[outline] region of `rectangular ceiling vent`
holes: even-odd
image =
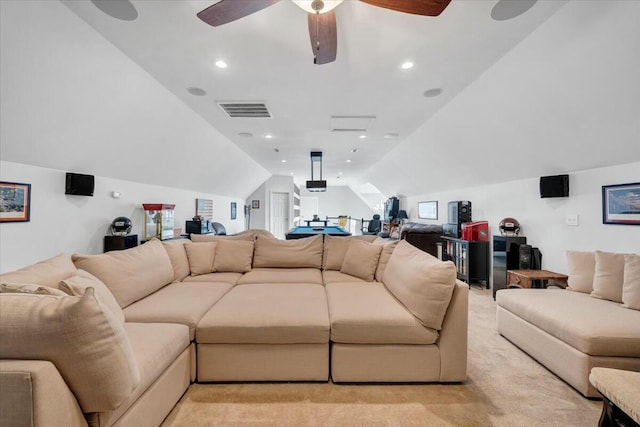
[[[331,132],[367,132],[375,120],[377,116],[331,116]]]
[[[269,118],[272,116],[263,102],[233,102],[231,101],[227,102],[221,101],[223,102],[217,102],[220,107],[232,118]]]

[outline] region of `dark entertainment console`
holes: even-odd
[[[519,254],[520,245],[526,244],[526,237],[522,236],[496,236],[493,236],[493,281],[492,286],[494,300],[498,290],[507,288],[507,270],[514,270],[519,269],[520,261],[520,252]]]
[[[489,284],[489,241],[470,241],[449,237],[443,236],[444,243],[443,248],[443,260],[452,260],[455,265],[458,279],[469,284],[474,283],[478,283],[488,288]]]

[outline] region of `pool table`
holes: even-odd
[[[307,237],[311,237],[320,234],[328,234],[334,236],[350,236],[351,234],[342,228],[337,226],[299,226],[291,229],[286,235],[286,240],[297,239]]]

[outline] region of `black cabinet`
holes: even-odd
[[[493,236],[493,279],[492,286],[494,300],[498,290],[507,288],[507,270],[519,269],[519,249],[521,244],[526,244],[526,237],[522,236]]]
[[[115,250],[122,250],[138,246],[138,235],[128,235],[126,236],[104,236],[104,252]]]
[[[479,283],[487,287],[489,286],[489,242],[485,241],[470,241],[448,237],[441,237],[444,241],[443,248],[443,259],[452,261],[456,265],[457,277],[458,279],[467,283]]]

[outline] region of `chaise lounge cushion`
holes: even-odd
[[[292,240],[282,240],[259,235],[256,239],[255,246],[253,264],[253,268],[321,268],[322,264],[323,246],[323,239],[322,235]]]
[[[640,312],[626,309],[620,304],[609,301],[591,297],[587,294],[561,290],[515,289],[505,289],[498,292],[496,297],[498,306],[505,309],[578,350],[592,356],[640,357]]]
[[[76,267],[73,263],[70,257],[64,254],[61,254],[56,256],[39,262],[16,271],[0,275],[0,283],[25,284],[34,284],[57,288],[59,281],[71,276],[76,271]]]
[[[402,239],[397,245],[391,256],[383,277],[383,282],[391,292],[424,326],[437,330],[441,330],[443,320],[454,290],[456,279],[456,272],[454,264],[450,261],[443,262],[431,255],[418,249]]]
[[[370,283],[355,282],[351,283],[331,283],[326,285],[326,289],[331,321],[331,341],[338,343],[353,344],[431,344],[435,343],[438,337],[438,332],[432,329],[426,328],[418,321],[414,315],[410,312],[388,292],[382,283]]]
[[[145,298],[123,309],[127,322],[154,323],[176,323],[185,325],[189,327],[189,339],[194,340],[196,325],[208,310],[234,286],[227,283],[185,282],[181,283],[174,283],[166,286]]]
[[[268,283],[300,283],[323,284],[321,271],[316,268],[254,268],[249,272],[244,274],[237,282],[238,285]]]
[[[130,344],[125,333],[124,325],[95,297],[93,288],[88,288],[82,297],[71,296],[61,297],[26,294],[0,294],[0,358],[48,360],[54,363],[76,397],[84,412],[95,412],[113,409],[119,406],[140,383],[140,373]]]
[[[113,294],[121,307],[125,307],[173,281],[174,273],[170,259],[161,242],[155,238],[140,246],[121,251],[114,251],[97,255],[83,255],[75,254],[71,256],[76,267],[89,272],[104,282]]]
[[[294,283],[261,283],[249,285],[238,285],[226,294],[202,319],[198,325],[196,333],[196,340],[199,344],[206,343],[234,344],[302,344],[329,343],[329,318],[325,291],[323,285]]]

